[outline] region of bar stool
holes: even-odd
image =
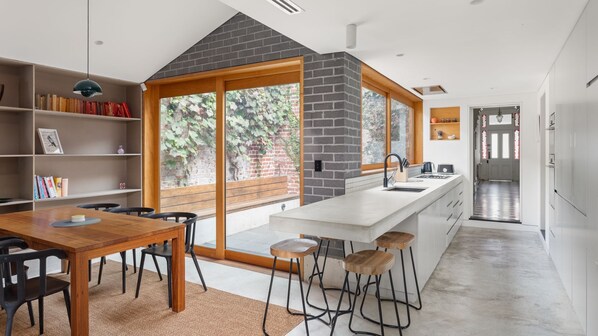
[[[359,287],[362,274],[369,277],[374,276],[377,293],[379,293],[381,279],[383,274],[388,272],[394,304],[397,326],[401,325],[399,316],[391,270],[395,261],[394,255],[390,253],[377,250],[364,250],[352,254],[346,257],[343,262],[343,267],[345,270],[345,276],[339,302],[335,316],[332,321],[331,334],[332,336],[340,310],[345,289],[350,290],[348,278],[350,273],[355,273],[357,276],[357,287]],[[383,321],[381,298],[377,294],[378,309],[380,322],[381,333],[377,334],[365,331],[359,331],[353,330],[351,325],[353,319],[357,296],[354,296],[353,303],[350,309],[350,318],[348,326],[349,330],[355,334],[362,334],[380,336],[384,336],[384,331],[385,325]],[[402,335],[402,329],[398,327],[400,335]],[[366,294],[364,291],[364,299]]]
[[[422,310],[422,305],[420,289],[419,287],[412,249],[412,245],[416,238],[414,234],[403,232],[388,232],[377,238],[375,242],[377,249],[384,248],[384,253],[389,249],[394,249],[400,251],[405,297],[405,301],[397,300],[393,300],[399,303],[405,304],[407,309],[407,324],[404,326],[401,325],[401,330],[409,327],[411,322],[410,317],[410,307],[418,310]],[[418,299],[418,306],[409,303],[405,270],[403,250],[407,249],[409,248],[412,266]],[[381,323],[366,316],[363,312],[363,300],[362,302],[360,311],[363,318],[372,322]],[[368,281],[364,287],[364,292],[367,293],[368,287],[374,282],[370,282],[370,277],[368,277]],[[397,326],[391,325],[386,325],[384,326],[397,328]],[[383,301],[393,301],[390,299],[380,299]],[[375,296],[379,296],[379,292],[377,291]]]
[[[277,262],[277,258],[286,258],[291,259],[290,264],[286,308],[289,314],[294,315],[303,315],[307,334],[309,334],[308,320],[317,319],[326,324],[329,324],[320,318],[327,313],[330,321],[330,312],[324,290],[322,289],[327,310],[321,314],[316,316],[307,314],[306,309],[306,304],[301,277],[300,258],[304,257],[311,254],[316,258],[315,253],[319,243],[309,239],[301,239],[297,238],[284,240],[275,244],[270,247],[270,253],[274,257],[272,269],[272,273],[269,287],[266,305],[263,319],[262,328],[264,335],[268,335],[266,328],[266,322],[269,304]],[[291,312],[289,306],[292,274],[294,259],[297,263],[297,275],[298,275],[303,309],[303,313],[297,313]],[[321,276],[319,281],[322,281]],[[317,269],[319,273],[319,267]]]
[[[319,243],[317,252],[315,256],[315,262],[309,280],[308,287],[306,295],[306,302],[310,307],[321,310],[325,310],[325,309],[314,304],[310,303],[309,298],[314,277],[317,276],[322,279],[323,279],[327,261],[330,244],[332,240],[337,240],[331,238],[323,237],[319,237],[320,242]],[[318,262],[320,256],[322,252],[324,246],[324,242],[326,242],[323,264],[322,263],[321,271],[317,270]],[[319,286],[325,291],[340,291],[340,288],[327,287],[323,287],[323,283],[320,281]],[[350,295],[360,295],[360,288],[356,288],[356,293],[350,292],[348,293],[349,301],[349,308],[350,310],[351,305],[351,299]],[[342,246],[343,258],[347,257],[346,256],[345,245],[343,240]],[[354,253],[353,242],[349,242],[351,250],[351,253]],[[348,312],[349,310],[344,310],[343,312]]]

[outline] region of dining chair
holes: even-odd
[[[16,273],[16,263],[11,263],[6,271],[5,269],[4,277],[1,277],[0,279],[3,279],[5,284],[13,284],[12,278]],[[35,326],[35,322],[33,312],[33,308],[31,302],[27,302],[28,311],[30,320],[31,326]],[[21,239],[14,236],[0,236],[0,241],[11,239]],[[0,248],[0,255],[9,254],[10,250],[7,248]],[[26,273],[28,272],[29,266],[24,267]]]
[[[193,213],[183,212],[166,212],[145,216],[154,219],[161,219],[167,221],[173,221],[179,223],[182,221],[186,226],[185,231],[185,253],[189,253],[194,263],[201,281],[204,291],[208,291],[194,250],[195,234],[197,215]],[[162,244],[155,244],[148,248],[142,250],[141,259],[136,290],[135,298],[138,298],[141,282],[146,254],[154,256],[165,257],[167,264],[168,288],[168,297],[169,307],[172,307],[172,246],[167,240]],[[159,275],[161,280],[161,275]]]
[[[19,307],[25,303],[37,300],[39,311],[39,331],[40,335],[44,335],[44,297],[63,291],[66,308],[69,320],[71,315],[70,306],[69,282],[52,277],[47,275],[47,259],[50,257],[55,257],[66,260],[67,256],[64,251],[57,249],[45,249],[47,250],[0,255],[0,278],[6,279],[11,277],[9,270],[11,264],[16,264],[16,283],[5,281],[2,285],[2,290],[0,290],[0,305],[7,311],[7,319],[5,333],[6,336],[11,335],[14,316]],[[0,242],[0,250],[7,250],[13,248],[18,248],[23,250],[28,248],[27,244],[21,239],[7,239]],[[25,270],[25,262],[36,261],[39,263],[39,276],[28,279]]]
[[[104,210],[113,213],[130,215],[133,216],[142,216],[150,214],[153,214],[155,210],[153,208],[145,207],[131,207],[123,208],[119,207],[115,207]],[[122,292],[125,293],[126,291],[126,272],[128,268],[126,261],[126,251],[120,252],[122,263]],[[106,256],[102,256],[100,261],[100,265],[98,277],[98,286],[101,282],[103,271],[103,267],[106,262]],[[134,273],[138,272],[137,271],[136,260],[136,251],[137,250],[133,249],[133,259]],[[154,262],[157,268],[158,266],[157,261],[154,256]],[[101,205],[107,205],[106,203]]]
[[[120,207],[120,204],[116,203],[90,203],[88,204],[82,204],[77,206],[78,208],[87,209],[91,209],[100,211],[106,211],[110,210],[114,208]],[[92,278],[91,271],[92,266],[91,265],[91,260],[89,260],[88,263],[88,278],[90,282]],[[67,269],[66,274],[70,274],[70,269],[71,265],[69,260],[67,264]],[[106,260],[101,258],[101,262],[105,264]],[[98,284],[100,284],[100,281],[98,281]]]

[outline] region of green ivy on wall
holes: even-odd
[[[257,148],[260,155],[264,155],[278,141],[282,141],[286,153],[290,157],[298,172],[300,159],[299,118],[293,113],[292,96],[298,97],[298,84],[284,85],[247,89],[226,92],[226,151],[229,179],[238,180],[241,161],[247,160],[250,148]],[[216,93],[207,93],[167,98],[161,99],[161,141],[162,163],[168,169],[181,169],[185,175],[179,178],[178,186],[186,186],[190,174],[189,163],[196,159],[201,148],[215,149],[216,115]],[[290,130],[290,136],[278,138],[279,133],[284,130]]]

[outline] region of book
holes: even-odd
[[[56,191],[54,185],[53,178],[51,177],[45,177],[43,178],[47,189],[49,198],[55,198],[56,196]]]
[[[40,198],[40,199],[44,199],[48,198],[47,192],[45,187],[45,183],[43,183],[43,181],[41,177],[36,175],[36,181],[38,186],[38,190]]]
[[[69,195],[68,191],[69,187],[69,182],[68,178],[62,178],[62,183],[61,187],[62,191],[62,197],[65,197]]]
[[[34,177],[33,189],[34,200],[38,200],[39,199],[39,195],[38,190],[36,177]]]
[[[56,191],[56,193],[57,197],[62,197],[62,178],[60,177],[54,177],[54,184]]]

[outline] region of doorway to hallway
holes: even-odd
[[[474,205],[471,219],[520,223],[520,188],[519,184],[520,170],[520,113],[519,106],[502,106],[496,107],[473,108],[474,119],[474,165],[473,169],[474,173]]]

